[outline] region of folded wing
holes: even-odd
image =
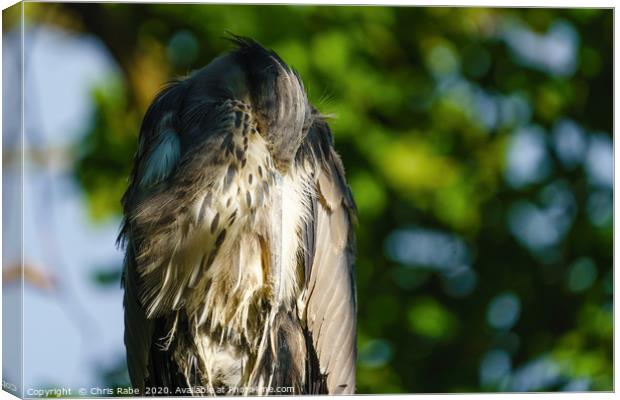
[[[349,189],[346,184],[342,164],[333,148],[331,133],[326,122],[319,119],[312,126],[299,157],[307,157],[315,166],[315,177],[317,196],[312,202],[314,218],[306,227],[303,237],[306,242],[306,320],[309,337],[316,357],[309,357],[308,371],[310,379],[309,392],[327,392],[332,394],[355,392],[356,333],[356,298],[354,262],[354,238],[353,225],[355,206]]]

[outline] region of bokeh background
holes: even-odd
[[[335,115],[331,124],[359,210],[357,271],[359,308],[358,393],[612,390],[613,227],[612,9],[529,9],[376,7],[25,3],[24,45],[26,178],[24,191],[26,285],[24,303],[26,387],[128,386],[123,349],[120,274],[122,254],[114,245],[120,219],[120,197],[124,190],[141,118],[157,91],[172,78],[186,75],[232,47],[225,32],[249,36],[276,51],[301,74],[311,100],[322,112]],[[5,85],[19,84],[19,25],[11,22],[19,10],[5,11],[4,40],[5,74]],[[18,177],[17,147],[4,141],[4,180]],[[18,284],[11,285],[5,264],[5,299],[19,294]],[[5,114],[19,106],[5,99]]]

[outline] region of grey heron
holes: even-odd
[[[355,389],[356,335],[356,300],[354,268],[354,232],[355,206],[327,121],[309,102],[300,77],[276,54],[250,39],[234,36],[235,49],[219,57],[200,70],[167,86],[153,101],[143,120],[129,186],[122,200],[124,218],[119,238],[125,247],[124,284],[125,340],[131,384],[146,394],[162,395],[197,394],[195,388],[208,388],[210,393],[255,394],[278,394],[282,388],[293,388],[282,394],[325,393],[353,393]]]

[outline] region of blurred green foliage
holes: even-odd
[[[84,189],[94,218],[120,214],[119,203],[135,148],[141,116],[156,92],[169,79],[196,70],[232,45],[223,38],[227,31],[250,37],[273,49],[301,74],[312,102],[324,113],[333,116],[330,122],[359,208],[358,245],[359,350],[358,393],[563,390],[612,390],[612,186],[606,177],[612,132],[612,10],[595,9],[515,9],[382,7],[99,4],[26,4],[31,19],[99,37],[119,66],[119,75],[92,91],[96,109],[89,132],[79,149],[75,174]]]

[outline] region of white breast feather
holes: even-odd
[[[289,175],[284,176],[282,182],[282,246],[281,244],[282,256],[281,299],[291,299],[296,295],[295,291],[296,285],[297,256],[300,246],[299,233],[303,222],[309,218],[309,212],[308,195],[309,189],[307,184],[308,180],[302,174],[292,177]]]

